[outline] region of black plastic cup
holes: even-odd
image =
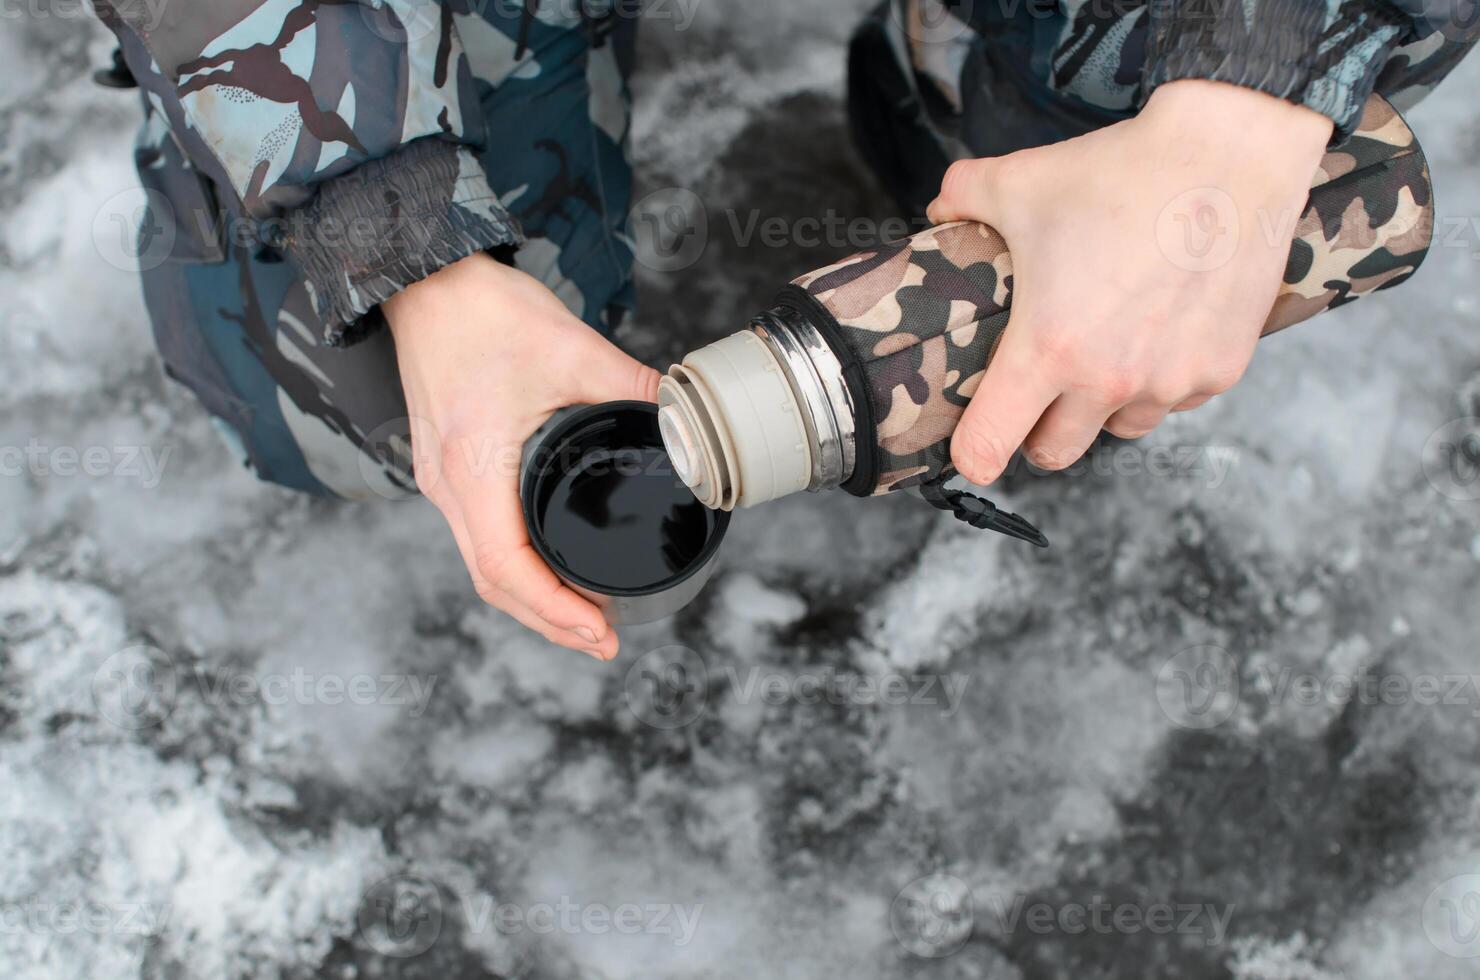
[[[638,401],[615,401],[578,409],[558,421],[526,453],[520,489],[524,516],[533,549],[566,584],[601,608],[606,621],[614,625],[650,622],[673,614],[694,599],[711,576],[731,514],[703,506],[672,470],[659,433],[656,404]]]

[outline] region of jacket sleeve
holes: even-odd
[[[1253,88],[1308,107],[1334,120],[1338,139],[1352,132],[1381,72],[1400,47],[1410,45],[1405,54],[1432,49],[1465,52],[1480,32],[1470,0],[1167,0],[1150,0],[1150,24],[1143,96],[1148,96],[1159,84],[1187,78],[1218,80]],[[1458,55],[1447,60],[1451,68]]]
[[[475,251],[523,241],[516,222],[489,187],[476,153],[486,139],[470,72],[448,4],[411,0],[237,0],[157,5],[98,0],[97,13],[117,37],[131,71],[192,162],[216,184],[223,209],[259,242],[279,248],[304,273],[331,345],[353,340],[359,319],[402,288]]]

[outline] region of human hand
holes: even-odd
[[[617,654],[618,638],[594,605],[563,584],[531,547],[522,513],[517,480],[522,445],[554,411],[572,404],[628,399],[655,401],[659,373],[628,356],[571,314],[552,292],[531,277],[478,252],[395,294],[381,306],[393,333],[412,431],[418,488],[445,516],[480,597],[553,642],[608,661]]]
[[[962,219],[982,221],[1000,231],[1012,253],[1014,304],[1000,346],[952,437],[952,463],[970,481],[985,485],[997,479],[1019,445],[1038,468],[1063,469],[1080,457],[1103,429],[1128,439],[1154,430],[1168,412],[1194,409],[1241,378],[1278,293],[1298,218],[1333,128],[1330,119],[1254,90],[1216,82],[1187,79],[1158,87],[1139,116],[1073,140],[995,158],[960,161],[952,165],[927,213],[933,224]]]

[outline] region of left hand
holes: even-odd
[[[519,499],[518,462],[524,442],[560,407],[619,399],[656,400],[658,373],[627,355],[575,317],[549,289],[529,275],[479,252],[454,262],[387,299],[381,307],[391,328],[412,431],[417,487],[445,516],[479,597],[551,641],[607,662],[617,654],[619,639],[593,604],[567,586],[543,562],[530,543]]]
[[[972,218],[997,228],[1011,249],[1015,287],[1009,327],[952,439],[952,462],[966,478],[981,485],[997,479],[1019,445],[1038,468],[1062,470],[1084,454],[1102,429],[1132,439],[1155,429],[1169,411],[1189,410],[1230,387],[1242,376],[1277,295],[1297,222],[1333,129],[1331,121],[1315,112],[1253,90],[1216,82],[1185,80],[1159,86],[1139,116],[1073,140],[995,158],[960,161],[951,166],[927,215],[933,223]]]

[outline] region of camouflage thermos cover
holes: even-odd
[[[860,496],[914,486],[950,467],[949,438],[995,352],[1007,324],[1013,293],[1012,261],[1006,243],[994,229],[976,222],[955,222],[864,251],[795,279],[779,296],[776,305],[797,310],[818,327],[841,360],[855,403],[858,458],[845,489]],[[1427,164],[1413,133],[1386,100],[1373,96],[1357,131],[1324,159],[1298,224],[1281,291],[1264,329],[1266,335],[1407,279],[1423,261],[1433,236],[1433,202]]]

